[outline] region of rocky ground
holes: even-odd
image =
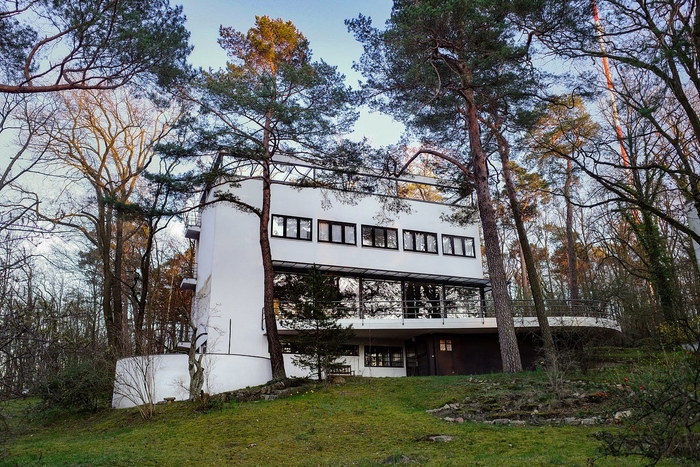
[[[618,385],[603,385],[581,381],[564,380],[554,385],[542,382],[524,381],[516,378],[507,383],[484,380],[475,377],[468,380],[465,398],[428,411],[436,416],[452,422],[462,423],[466,421],[514,425],[566,424],[573,425],[593,425],[605,423],[612,423],[628,415],[627,411],[619,409],[612,399],[611,394],[616,394],[625,387]]]
[[[550,381],[546,378],[514,378],[505,382],[478,376],[466,378],[463,392],[452,402],[427,411],[447,421],[456,423],[473,422],[518,426],[529,425],[594,425],[619,422],[621,418],[629,416],[629,411],[622,407],[619,396],[631,388],[620,384],[592,382],[580,380],[564,380]],[[303,379],[289,379],[268,385],[220,394],[214,398],[224,401],[234,400],[238,401],[271,400],[296,394],[312,381]],[[344,377],[335,376],[332,384],[345,384]]]

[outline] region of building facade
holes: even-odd
[[[456,224],[452,219],[456,209],[469,209],[471,203],[454,188],[427,177],[384,178],[368,174],[356,174],[331,186],[320,181],[338,176],[299,163],[281,162],[275,168],[271,197],[270,241],[275,272],[281,275],[301,273],[315,267],[338,278],[343,298],[338,304],[348,311],[341,324],[354,326],[355,337],[345,345],[345,373],[361,376],[451,375],[500,371],[501,365],[495,317],[489,305],[489,282],[483,270],[478,222]],[[188,226],[187,236],[197,241],[195,276],[184,280],[182,286],[194,292],[193,318],[199,327],[199,340],[193,344],[206,354],[206,392],[217,393],[265,383],[272,378],[263,315],[263,272],[260,247],[258,217],[226,203],[215,203],[202,210],[199,223]],[[185,355],[155,356],[153,384],[157,400],[167,397],[186,398],[187,359]],[[552,327],[619,329],[617,324],[604,309],[581,308],[550,317]],[[536,340],[537,322],[533,313],[521,307],[515,320],[524,366],[530,366],[537,357]],[[241,182],[230,192],[250,205],[261,206],[263,182],[255,177],[255,166],[241,167]],[[278,332],[285,348],[285,366],[288,376],[307,376],[307,371],[292,364],[293,346],[287,340],[295,331],[279,326]],[[129,401],[115,392],[114,406],[130,406]],[[207,201],[218,195],[211,189],[204,197]],[[127,366],[129,358],[119,363]]]

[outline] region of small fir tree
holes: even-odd
[[[296,355],[293,359],[293,364],[309,369],[321,381],[323,376],[338,371],[345,362],[341,358],[344,344],[355,335],[351,325],[346,327],[338,323],[338,320],[348,316],[349,310],[339,304],[343,297],[339,287],[339,278],[325,274],[316,267],[304,274],[288,276],[282,288],[285,301],[280,304],[279,311],[282,325],[297,332],[293,340]]]

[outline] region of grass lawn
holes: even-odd
[[[68,466],[72,467],[131,466],[371,466],[396,464],[430,466],[589,466],[596,457],[597,441],[591,437],[592,432],[612,426],[539,426],[511,427],[472,422],[449,423],[425,411],[461,400],[474,389],[468,376],[414,378],[348,378],[346,385],[308,386],[289,398],[268,401],[222,404],[205,412],[196,411],[190,403],[182,402],[157,407],[154,420],[142,421],[136,409],[108,410],[93,414],[36,421],[14,430],[15,434],[0,447],[0,466]],[[595,466],[637,466],[643,464],[642,459],[596,459]],[[451,442],[436,442],[426,439],[432,435],[450,435]],[[505,382],[514,375],[493,374],[482,377]],[[527,380],[533,375],[524,373],[517,377]]]

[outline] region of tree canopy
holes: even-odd
[[[151,81],[161,86],[171,84],[185,74],[188,69],[186,60],[191,48],[188,44],[189,34],[184,25],[185,19],[180,6],[171,7],[168,0],[22,0],[0,4],[0,93],[34,93],[75,89],[113,89],[134,80]]]

